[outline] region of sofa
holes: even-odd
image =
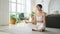
[[[56,28],[60,28],[60,15],[50,15],[46,16],[46,27]]]

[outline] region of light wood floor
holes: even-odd
[[[17,25],[9,26],[0,26],[0,34],[60,34],[60,29],[54,28],[46,28],[46,31],[44,32],[38,32],[32,31],[30,27],[32,25],[30,24],[26,25],[28,24],[23,25],[25,24],[15,24]]]

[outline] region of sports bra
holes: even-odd
[[[43,16],[40,16],[36,15],[36,21],[41,21],[42,23],[43,19]]]

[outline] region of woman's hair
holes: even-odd
[[[41,4],[37,4],[37,7],[38,5],[41,9],[42,7],[42,5]]]

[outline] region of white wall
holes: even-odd
[[[8,0],[0,0],[0,25],[5,25],[9,24],[9,13],[8,4]]]
[[[49,6],[49,13],[52,13],[54,11],[59,11],[60,14],[60,0],[51,0]]]

